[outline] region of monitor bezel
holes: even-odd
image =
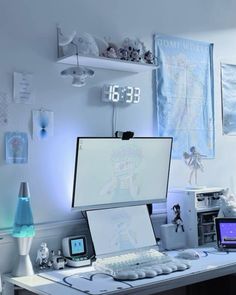
[[[120,207],[124,207],[136,205],[144,205],[156,203],[161,203],[166,201],[168,192],[169,180],[170,172],[171,158],[173,143],[173,138],[171,137],[134,137],[128,140],[150,139],[153,140],[159,139],[164,140],[169,139],[170,141],[169,161],[168,166],[168,172],[167,179],[165,196],[163,198],[159,199],[152,199],[137,201],[120,202],[110,203],[92,205],[80,206],[74,206],[75,202],[75,192],[76,186],[77,170],[79,146],[79,141],[83,139],[89,139],[93,140],[98,139],[103,139],[122,140],[121,138],[111,137],[77,137],[76,146],[76,153],[74,169],[73,191],[72,200],[72,210],[86,211],[89,210],[102,209]]]

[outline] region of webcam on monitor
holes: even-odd
[[[129,139],[134,137],[134,132],[130,131],[126,131],[124,132],[120,131],[116,131],[115,134],[116,138],[121,138],[123,140],[129,140]]]

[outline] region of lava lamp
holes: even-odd
[[[17,206],[16,210],[14,223],[12,235],[15,239],[17,244],[19,254],[18,257],[17,262],[14,267],[12,272],[13,276],[24,276],[33,275],[34,271],[32,265],[29,255],[30,250],[33,238],[35,234],[35,230],[34,225],[32,212],[30,202],[30,196],[28,184],[27,182],[22,182],[20,188]]]

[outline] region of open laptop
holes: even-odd
[[[217,243],[219,250],[228,251],[236,251],[236,218],[216,218],[215,220],[217,239]]]

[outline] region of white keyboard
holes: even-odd
[[[154,277],[158,275],[164,274],[168,274],[175,271],[188,269],[190,266],[189,262],[179,259],[173,258],[161,253],[155,249],[150,249],[143,251],[138,251],[102,258],[97,258],[95,265],[96,270],[111,274],[115,279],[122,280],[134,280],[143,278],[148,277]]]

